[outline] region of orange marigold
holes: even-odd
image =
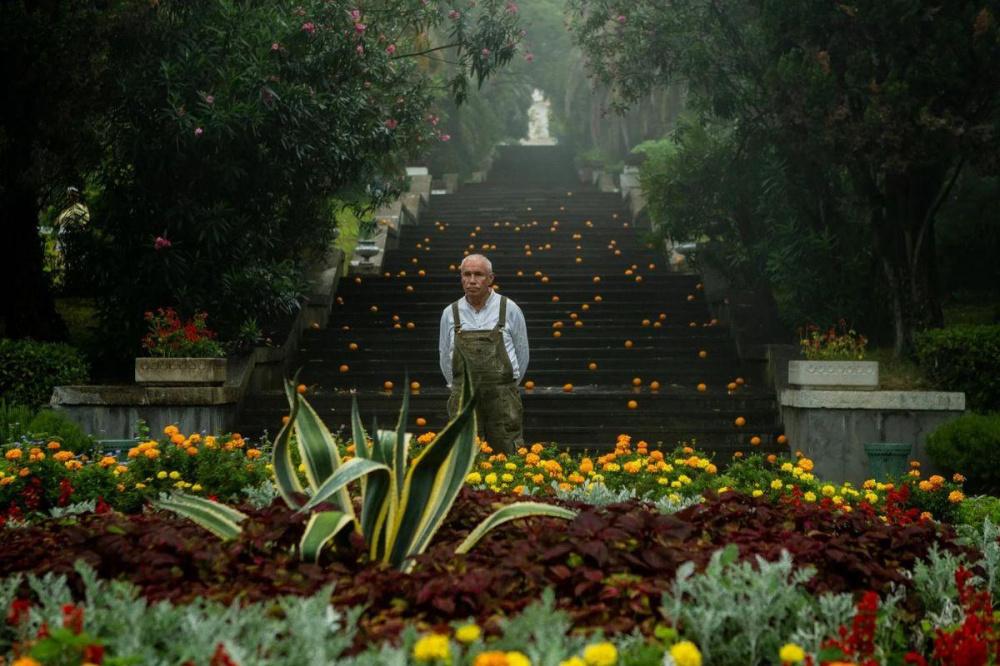
[[[49,441],[47,444],[47,448],[50,450],[57,450],[61,448],[61,444],[57,441],[52,440],[54,441]]]

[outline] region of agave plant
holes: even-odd
[[[370,442],[361,421],[356,397],[352,404],[352,434],[356,457],[343,462],[334,438],[309,402],[295,390],[295,381],[284,383],[290,406],[290,417],[276,437],[273,453],[273,464],[278,492],[288,506],[311,514],[299,546],[301,558],[315,561],[337,533],[350,526],[364,537],[372,561],[384,562],[405,572],[413,566],[413,557],[425,551],[448,514],[477,456],[476,423],[471,377],[466,373],[458,413],[416,457],[409,459],[410,434],[405,431],[409,407],[409,394],[405,394],[395,431],[376,431],[376,439]],[[224,539],[236,538],[246,515],[232,508],[194,495],[177,493],[158,502],[158,506],[180,513]],[[566,508],[535,502],[519,502],[500,508],[480,523],[456,549],[456,554],[468,553],[489,530],[513,519],[542,515],[572,519],[577,513]],[[303,488],[295,469],[292,456],[292,433],[304,466],[308,488]],[[360,489],[361,517],[356,514],[347,486],[356,480]],[[334,506],[329,509],[319,509],[320,505]]]

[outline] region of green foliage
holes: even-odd
[[[987,518],[994,524],[1000,524],[1000,497],[988,495],[969,496],[961,503],[957,512],[957,520],[962,524],[977,527],[981,526]]]
[[[66,344],[38,342],[29,340],[16,341],[3,338],[0,342],[0,395],[4,400],[33,407],[49,403],[53,386],[87,382],[88,366],[82,354],[74,348]]]
[[[915,337],[916,356],[921,367],[933,383],[940,389],[965,392],[968,409],[987,411],[1000,409],[1000,325],[961,325],[921,332]]]
[[[35,414],[34,410],[24,405],[16,403],[8,403],[6,399],[0,399],[0,445],[16,441],[30,432],[30,424]]]
[[[966,477],[969,493],[1000,495],[1000,414],[982,414],[968,413],[942,425],[928,436],[926,447],[928,453],[937,465],[949,474],[959,473]]]
[[[76,453],[89,453],[95,444],[95,440],[90,436],[78,425],[63,413],[50,409],[43,409],[37,413],[31,421],[28,429],[32,437],[39,440],[58,441],[62,446],[62,450],[67,450]]]

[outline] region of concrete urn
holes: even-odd
[[[788,381],[794,388],[832,390],[876,390],[879,385],[879,365],[877,361],[819,360],[790,360],[788,367]]]
[[[135,362],[135,382],[139,384],[170,386],[199,385],[222,385],[226,378],[226,358],[184,357],[171,358],[167,357],[136,357]]]

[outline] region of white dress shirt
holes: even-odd
[[[521,310],[514,301],[507,298],[506,321],[502,334],[505,349],[512,366],[515,382],[520,382],[528,366],[529,356],[529,346],[525,320]],[[459,314],[462,331],[480,331],[493,329],[498,324],[501,296],[491,290],[482,309],[477,312],[464,296],[459,301]],[[455,331],[451,303],[443,311],[441,316],[439,342],[440,367],[449,387],[452,385],[452,362]]]

